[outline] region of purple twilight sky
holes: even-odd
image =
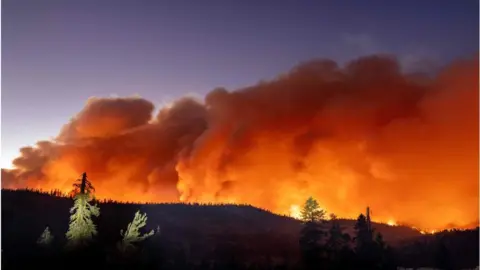
[[[409,1],[359,0],[254,1],[250,0],[235,1],[215,0],[198,1],[170,0],[145,1],[141,0],[2,0],[2,160],[1,167],[8,167],[21,146],[32,145],[38,140],[55,136],[63,125],[81,109],[89,96],[129,95],[138,94],[160,105],[188,93],[203,95],[217,86],[223,86],[231,90],[273,77],[288,70],[301,61],[317,58],[330,58],[342,62],[361,55],[380,52],[396,54],[405,68],[419,68],[443,64],[454,58],[472,55],[478,51],[479,20],[478,16],[479,0],[446,1],[440,0]]]

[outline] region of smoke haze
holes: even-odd
[[[389,220],[432,229],[478,225],[479,122],[478,107],[479,99],[478,58],[455,61],[432,78],[417,74],[403,74],[395,57],[374,55],[353,60],[343,68],[332,60],[316,60],[301,64],[276,79],[234,91],[218,88],[207,94],[204,100],[184,97],[161,109],[157,115],[153,115],[154,105],[149,101],[138,97],[116,98],[90,98],[81,112],[64,125],[54,141],[41,141],[34,147],[22,148],[12,170],[2,169],[2,187],[7,188],[27,187],[70,191],[74,180],[85,170],[97,190],[96,197],[120,200],[163,202],[182,201],[247,203],[287,215],[292,205],[301,205],[309,195],[316,197],[323,207],[341,217],[355,217],[368,206],[372,207],[374,220],[385,222]]]

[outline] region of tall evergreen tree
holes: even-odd
[[[389,249],[386,245],[381,234],[379,233],[375,235],[371,224],[370,209],[367,208],[366,216],[362,214],[360,214],[355,225],[356,234],[355,241],[355,250],[358,260],[358,269],[391,269],[391,267],[396,268],[392,264],[392,262],[390,258]]]
[[[329,237],[327,240],[326,244],[327,248],[331,251],[338,252],[344,248],[347,247],[350,241],[350,237],[347,233],[343,233],[343,231],[337,219],[331,219],[331,226],[329,230]]]
[[[373,242],[373,234],[370,228],[371,228],[365,215],[361,214],[360,214],[355,224],[354,228],[356,232],[355,240],[356,248],[357,252],[370,248]]]
[[[373,237],[373,232],[371,224],[371,218],[370,216],[371,212],[369,207],[367,207],[366,212],[366,223],[368,231],[371,232],[371,233]]]
[[[375,242],[378,246],[380,249],[384,249],[386,248],[386,244],[383,239],[383,235],[381,233],[377,233],[376,235]]]
[[[329,230],[329,236],[326,242],[326,248],[328,252],[329,265],[329,269],[348,269],[350,261],[352,256],[352,252],[350,249],[350,243],[351,239],[349,234],[343,232],[341,227],[335,215],[331,214],[330,217],[331,226]]]
[[[320,208],[318,202],[310,196],[305,203],[301,212],[302,220],[304,221],[304,225],[300,233],[300,237],[299,242],[301,250],[302,258],[304,264],[307,269],[315,269],[323,265],[326,254],[325,248],[322,242],[323,238],[326,234],[323,229],[323,225],[325,222],[325,211]]]
[[[372,234],[370,230],[366,216],[361,213],[358,218],[354,228],[356,232],[355,241],[355,251],[357,259],[357,263],[358,269],[374,269],[375,262],[374,258],[375,248],[373,239]]]
[[[92,193],[94,190],[93,186],[87,178],[86,173],[83,173],[81,178],[74,185],[74,187],[77,192],[74,198],[74,205],[70,210],[71,214],[69,228],[66,234],[67,240],[67,248],[81,247],[85,246],[92,241],[93,237],[97,234],[96,225],[93,223],[92,216],[98,217],[100,213],[98,206],[90,204],[92,197]]]
[[[375,237],[376,255],[377,265],[379,269],[396,269],[396,268],[393,251],[386,243],[383,239],[383,237],[381,233],[377,233]]]

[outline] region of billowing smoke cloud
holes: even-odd
[[[433,78],[424,76],[403,74],[396,60],[385,56],[368,56],[353,61],[341,68],[333,61],[321,60],[304,63],[274,80],[238,90],[215,89],[201,101],[185,97],[164,108],[154,117],[154,104],[141,98],[91,98],[84,109],[62,128],[56,140],[39,142],[36,147],[22,148],[20,157],[14,160],[15,170],[2,170],[2,187],[25,187],[70,190],[72,182],[86,170],[97,189],[97,197],[134,201],[187,201],[248,203],[282,213],[287,213],[292,205],[299,205],[310,195],[315,196],[324,207],[340,216],[354,217],[368,205],[373,209],[373,216],[380,221],[391,219],[424,228],[443,228],[451,226],[464,226],[478,221],[478,132],[479,128],[478,59],[454,62]]]

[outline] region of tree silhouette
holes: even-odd
[[[204,260],[205,269],[227,269],[237,267],[241,269],[303,269],[299,263],[304,263],[305,249],[299,254],[298,235],[290,235],[299,226],[297,221],[265,214],[263,210],[252,208],[244,212],[238,207],[228,207],[210,203],[187,204],[173,203],[145,206],[146,213],[155,213],[155,222],[161,223],[162,218],[168,216],[163,225],[168,234],[157,239],[158,232],[136,246],[143,246],[141,252],[135,252],[127,259],[117,252],[116,245],[120,239],[118,222],[124,224],[124,232],[132,219],[138,205],[131,205],[121,202],[101,204],[103,218],[98,220],[98,233],[100,237],[86,249],[64,252],[56,242],[56,234],[50,247],[42,248],[35,242],[47,223],[50,233],[55,232],[54,228],[61,228],[64,221],[61,212],[65,213],[72,205],[69,199],[49,196],[47,190],[40,193],[33,189],[11,190],[2,189],[2,196],[2,227],[2,266],[6,269],[25,269],[38,268],[61,269],[85,269],[93,266],[100,269],[188,269],[198,269],[195,265],[197,261]],[[398,232],[402,233],[399,227],[388,227],[383,237],[374,230],[372,238],[374,259],[369,268],[362,264],[362,257],[353,251],[352,241],[339,253],[333,253],[338,242],[338,231],[353,224],[348,220],[340,220],[330,217],[329,223],[324,225],[327,236],[320,236],[313,247],[319,247],[312,262],[318,265],[317,269],[396,269],[391,267],[391,256],[395,254],[394,261],[398,266],[407,268],[424,267],[463,269],[474,269],[478,264],[478,241],[479,229],[441,231],[435,234],[415,235],[410,238],[395,240],[395,252],[383,241]],[[253,235],[243,233],[251,228],[251,222],[235,222],[239,217],[255,222],[262,231]],[[218,231],[217,226],[228,226],[235,221],[234,228],[224,233]],[[43,208],[48,205],[50,213],[60,213],[60,216],[45,215]],[[235,265],[224,265],[231,258],[231,254],[235,254]],[[227,213],[236,214],[222,219],[217,218]],[[154,216],[148,215],[147,226],[153,221]],[[178,256],[178,251],[181,247],[185,252],[182,256]],[[363,224],[367,223],[366,213],[363,213]],[[267,234],[263,234],[264,228],[272,228]],[[20,230],[25,237],[14,236]],[[382,225],[373,224],[372,229]],[[328,257],[323,257],[325,249]],[[249,261],[248,266],[242,263]],[[140,237],[144,229],[140,229]],[[288,235],[284,228],[289,229]],[[204,224],[203,218],[208,218]],[[184,224],[180,228],[177,224]],[[238,232],[239,236],[232,236]],[[208,235],[208,239],[201,236]],[[280,262],[283,258],[285,263]]]
[[[358,260],[357,264],[359,269],[389,269],[392,267],[392,263],[390,259],[390,249],[386,245],[381,234],[377,234],[374,240],[374,230],[371,225],[370,210],[367,206],[367,211],[366,215],[360,214],[354,227],[356,231],[355,244],[355,250]]]
[[[376,254],[378,262],[378,268],[385,269],[396,269],[395,261],[394,258],[394,254],[392,248],[386,244],[381,233],[377,233],[375,239],[376,250]]]
[[[321,241],[326,234],[322,227],[325,222],[324,218],[325,214],[324,210],[320,209],[318,202],[310,196],[305,203],[301,211],[301,215],[302,219],[305,223],[300,233],[300,237],[299,241],[303,263],[307,269],[315,269],[323,265],[326,254],[325,248]]]
[[[350,235],[346,233],[343,233],[342,229],[335,215],[331,213],[330,218],[331,222],[331,226],[328,232],[329,236],[326,242],[326,248],[328,252],[329,265],[329,269],[348,269],[349,264],[352,257],[352,252],[349,245],[351,240]]]
[[[362,214],[360,214],[355,224],[354,228],[356,232],[355,240],[356,248],[357,253],[370,248],[373,242],[373,233],[370,226],[367,221],[367,218]]]
[[[309,222],[307,221],[314,222],[324,220],[325,214],[326,214],[324,210],[320,208],[319,204],[318,203],[313,197],[309,197],[305,203],[301,211],[301,217],[304,222]]]
[[[327,248],[331,251],[337,252],[337,253],[343,249],[343,248],[348,247],[348,245],[351,240],[349,234],[343,232],[338,221],[336,219],[332,219],[331,224],[331,226],[329,230],[329,237],[327,240],[326,244]]]
[[[67,240],[67,247],[69,248],[86,246],[93,238],[97,233],[96,225],[92,222],[92,216],[98,217],[100,213],[98,206],[90,204],[91,199],[92,201],[91,192],[94,189],[91,183],[87,179],[86,173],[83,173],[80,183],[75,183],[74,187],[78,188],[79,192],[74,196],[74,205],[70,210],[71,214],[69,228],[66,234]]]
[[[91,182],[88,180],[86,172],[85,171],[82,175],[82,177],[76,180],[76,181],[73,185],[73,189],[74,195],[78,194],[90,194],[94,192],[95,190]]]
[[[384,249],[386,248],[386,244],[383,239],[383,237],[381,233],[377,233],[376,236],[375,241],[379,248]]]

